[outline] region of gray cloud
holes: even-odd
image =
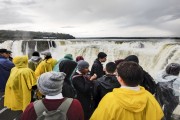
[[[48,23],[52,25],[57,26],[60,28],[64,28],[73,29],[77,29],[86,28],[86,30],[80,30],[80,33],[87,33],[83,35],[88,35],[88,30],[92,35],[91,31],[98,30],[103,33],[103,31],[113,30],[117,30],[121,31],[125,30],[136,31],[135,27],[136,28],[146,27],[147,30],[153,29],[159,31],[169,33],[168,35],[176,36],[180,36],[178,31],[180,31],[180,1],[178,0],[77,0],[25,0],[27,1],[21,0],[17,0],[16,2],[11,0],[5,0],[0,3],[1,7],[0,11],[0,15],[3,16],[0,22],[1,26],[3,24],[29,23],[37,23],[46,24]],[[149,32],[148,30],[143,32]],[[131,36],[131,33],[128,34]],[[50,28],[51,26],[47,26]]]
[[[24,23],[31,23],[33,21],[28,14],[27,12],[27,14],[23,13],[24,11],[25,6],[26,8],[31,5],[35,4],[36,3],[32,0],[22,1],[18,1],[4,0],[0,2],[0,17],[1,15],[0,23],[1,25],[8,24],[15,24],[19,23],[17,24]]]

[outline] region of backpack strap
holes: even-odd
[[[72,76],[72,80],[73,79],[77,77],[84,76],[81,74],[77,75]]]
[[[34,102],[33,101],[34,108],[37,116],[40,116],[44,111],[48,111],[47,110],[42,101],[43,100],[38,100]]]
[[[73,100],[73,98],[65,98],[65,99],[62,103],[58,108],[58,110],[63,110],[66,114]]]

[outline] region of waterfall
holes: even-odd
[[[15,56],[19,56],[23,55],[22,46],[22,42],[24,41],[20,40],[19,41],[15,41],[13,42],[11,52],[12,50],[12,56],[14,57]]]
[[[26,49],[25,54],[28,55],[29,51],[29,45],[27,41],[26,44],[26,48],[25,46]]]
[[[35,51],[37,51],[37,40],[35,46]]]
[[[139,59],[139,64],[147,71],[153,76],[159,71],[165,68],[167,64],[171,63],[172,62],[180,63],[180,42],[178,41],[168,40],[150,41],[152,40],[147,41],[139,40],[140,41],[109,40],[88,40],[76,39],[74,40],[40,40],[26,41],[22,40],[16,41],[6,41],[0,44],[1,49],[3,47],[12,50],[12,55],[14,56],[26,54],[30,57],[33,51],[38,51],[40,52],[48,50],[52,52],[52,57],[58,60],[64,57],[65,54],[72,54],[74,58],[79,55],[82,55],[85,59],[87,61],[92,65],[94,60],[96,59],[98,52],[104,51],[103,52],[107,53],[107,62],[102,65],[104,65],[108,62],[117,60],[118,59],[122,59],[131,54],[137,55]]]

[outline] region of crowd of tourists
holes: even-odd
[[[179,104],[180,90],[180,76],[179,78],[180,67],[180,63],[171,63],[164,67],[165,69],[157,73],[156,77],[154,78],[140,66],[139,60],[136,55],[130,55],[125,58],[122,58],[118,60],[109,62],[103,68],[103,63],[105,63],[108,56],[105,52],[99,52],[92,66],[89,65],[88,60],[84,60],[83,56],[76,56],[75,60],[71,54],[67,54],[62,58],[57,61],[52,57],[51,52],[48,51],[40,53],[34,50],[30,59],[26,56],[19,56],[11,57],[11,51],[6,49],[0,49],[0,93],[4,95],[4,106],[13,111],[22,110],[21,120],[34,120],[39,119],[54,120],[58,119],[81,120],[156,120],[171,120],[174,111]],[[40,58],[40,54],[45,57],[44,58]]]

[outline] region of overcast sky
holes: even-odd
[[[76,37],[104,37],[139,36],[180,36],[180,0],[0,0],[0,29],[13,30],[39,31],[44,32],[52,32],[65,33],[70,34]]]

